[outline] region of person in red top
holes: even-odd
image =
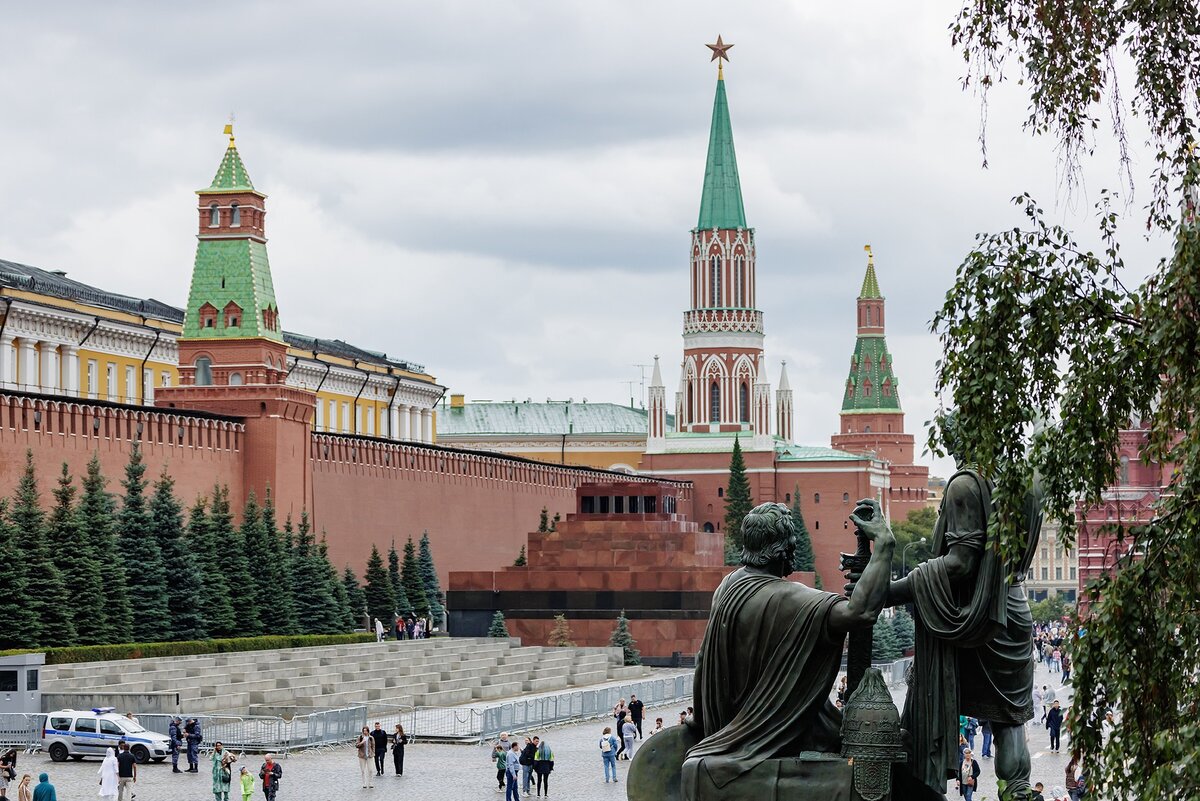
[[[260,769],[259,776],[262,781],[262,787],[266,801],[275,801],[279,779],[282,777],[282,768],[274,759],[273,755],[268,753],[265,757],[265,760]]]

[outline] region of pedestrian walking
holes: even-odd
[[[1064,685],[1070,681],[1070,677],[1072,664],[1069,655],[1063,653],[1061,660],[1061,667],[1062,677],[1061,684]]]
[[[24,774],[18,785],[18,801],[32,801],[30,786],[31,782],[31,774]]]
[[[520,744],[514,741],[506,756],[506,784],[505,801],[520,801],[518,780],[520,772],[520,760],[521,748]]]
[[[137,776],[137,766],[136,759],[129,749],[129,744],[121,740],[116,758],[118,763],[118,795],[119,801],[131,801],[134,794],[134,786]]]
[[[178,767],[178,762],[180,750],[184,746],[185,738],[182,720],[178,717],[174,717],[168,727],[169,752],[171,756],[172,772],[177,773],[183,772]]]
[[[32,795],[32,801],[57,801],[56,791],[54,785],[49,782],[49,778],[47,773],[44,772],[39,775],[39,782]]]
[[[980,724],[980,728],[982,736],[982,751],[981,755],[983,759],[988,759],[992,758],[991,748],[993,739],[993,733],[991,727],[990,721],[984,719]]]
[[[972,750],[968,748],[963,751],[963,758],[960,764],[958,774],[958,788],[965,801],[972,801],[981,769],[978,763],[973,757]]]
[[[975,747],[975,739],[978,729],[979,724],[978,720],[973,717],[967,717],[965,730],[968,746],[973,752]]]
[[[632,758],[634,751],[634,742],[637,736],[637,729],[632,720],[626,720],[621,733],[624,743],[624,759],[627,761]]]
[[[377,776],[383,776],[389,736],[382,728],[380,722],[376,722],[375,727],[370,736],[373,741],[373,749],[374,765]]]
[[[189,765],[188,772],[199,772],[199,747],[203,739],[202,728],[198,719],[194,718],[190,718],[185,725],[184,729],[186,738],[187,760]]]
[[[609,776],[611,771],[612,782],[617,782],[616,756],[618,746],[617,739],[612,733],[611,727],[605,727],[599,742],[599,746],[603,763],[605,779],[605,783],[609,783]]]
[[[232,764],[237,761],[237,757],[231,752],[225,749],[222,743],[219,741],[214,744],[214,750],[211,757],[212,767],[212,790],[216,801],[229,801],[229,795],[232,782]]]
[[[1043,721],[1056,699],[1056,695],[1055,690],[1047,685],[1043,685],[1043,711],[1044,709]]]
[[[368,727],[363,726],[359,737],[356,742],[356,748],[363,788],[373,787],[373,779],[371,771],[374,760],[374,740]]]
[[[0,798],[6,798],[9,783],[16,779],[16,774],[17,752],[15,748],[9,748],[0,758]]]
[[[251,798],[254,787],[254,779],[247,767],[243,765],[240,769],[240,782],[242,801],[247,801]]]
[[[554,768],[554,754],[547,742],[540,741],[534,757],[534,772],[536,776],[536,793],[538,797],[542,797],[544,791],[546,798],[549,794],[549,777]]]
[[[1060,749],[1060,734],[1063,717],[1059,702],[1055,700],[1052,705],[1050,710],[1047,715],[1046,726],[1049,732],[1050,740],[1050,751],[1057,753]]]
[[[505,779],[507,768],[507,740],[503,740],[494,745],[491,758],[496,771],[496,778],[498,785],[496,792],[500,793],[505,791]]]
[[[635,694],[631,694],[630,701],[628,708],[630,718],[635,725],[638,739],[642,739],[642,725],[644,709],[644,703],[639,700]]]
[[[405,747],[408,742],[408,738],[405,733],[402,725],[397,724],[392,739],[392,751],[395,773],[396,776],[403,776]]]
[[[374,620],[374,628],[377,639],[377,642],[384,642],[386,638],[386,632],[380,619],[377,616]]]
[[[526,737],[519,756],[519,763],[521,771],[521,785],[522,791],[525,795],[529,795],[530,791],[530,783],[533,767],[534,758],[537,747],[537,738],[532,738]]]
[[[626,705],[626,700],[622,698],[614,708],[613,714],[616,722],[615,729],[616,735],[618,739],[618,749],[615,758],[620,760],[624,752],[623,727],[628,715],[628,709]]]
[[[1065,775],[1065,788],[1071,801],[1079,801],[1082,797],[1078,779],[1080,754],[1076,752],[1072,756],[1064,771]]]
[[[118,764],[115,749],[111,747],[107,749],[106,754],[98,772],[100,777],[99,784],[100,784],[99,797],[109,799],[116,799],[118,795]]]
[[[260,768],[259,776],[262,781],[262,786],[265,798],[265,801],[275,801],[278,785],[282,775],[282,767],[274,759],[274,754],[267,753],[263,764]]]
[[[1032,698],[1034,714],[1039,715],[1042,720],[1044,720],[1045,712],[1043,704],[1043,697],[1042,690],[1035,686],[1032,692]]]

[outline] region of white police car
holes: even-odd
[[[138,763],[162,762],[169,753],[169,741],[165,735],[149,731],[125,717],[115,713],[114,707],[102,707],[84,711],[67,709],[48,713],[45,718],[42,735],[42,745],[53,761],[62,762],[69,758],[79,760],[86,756],[104,757],[109,747],[116,748],[122,740],[128,743],[132,754]]]

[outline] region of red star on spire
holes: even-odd
[[[733,44],[724,44],[721,36],[719,34],[716,43],[706,45],[712,52],[712,57],[709,61],[721,59],[729,60],[728,50],[734,46]]]

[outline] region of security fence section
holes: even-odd
[[[0,749],[16,748],[30,753],[39,749],[41,745],[43,724],[46,715],[39,713],[0,713]]]
[[[609,716],[621,698],[627,700],[634,694],[648,706],[691,699],[694,675],[690,673],[668,678],[647,680],[621,685],[579,691],[566,694],[521,700],[490,706],[483,709],[480,739],[487,740],[498,737],[500,733],[539,729],[564,723]]]
[[[236,751],[287,753],[292,750],[337,745],[353,740],[367,723],[367,708],[363,705],[297,715],[289,719],[277,716],[179,715],[183,722],[195,717],[200,726],[203,739],[202,748],[209,749],[217,742]],[[152,731],[167,734],[174,715],[146,714],[137,716],[141,725]]]

